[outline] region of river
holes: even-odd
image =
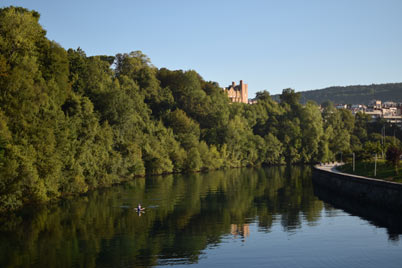
[[[144,267],[169,265],[211,267],[399,267],[402,261],[402,222],[399,216],[349,200],[319,188],[311,182],[311,167],[269,167],[271,168],[238,169],[192,174],[160,176],[136,179],[126,184],[92,192],[85,196],[77,197],[38,209],[31,209],[3,218],[0,227],[0,267]],[[139,215],[134,209],[139,202],[147,209]]]

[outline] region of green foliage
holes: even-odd
[[[175,135],[176,139],[180,142],[184,149],[188,150],[193,147],[197,146],[198,142],[199,142],[200,130],[198,123],[193,120],[187,116],[185,112],[179,109],[178,109],[173,112],[169,113],[166,117],[166,126],[172,129]]]
[[[353,171],[353,167],[352,163],[348,163],[338,168],[343,172],[348,173],[369,177],[381,179],[389,181],[397,182],[402,183],[401,171],[401,167],[395,168],[392,164],[390,165],[386,160],[382,159],[377,159],[376,165],[374,159],[369,160],[357,161],[355,164],[355,171]],[[374,175],[374,171],[376,171],[376,175]]]
[[[310,163],[317,162],[321,160],[319,152],[320,152],[320,142],[323,138],[323,121],[319,110],[317,105],[309,101],[304,108],[303,106],[301,117],[301,123],[302,139],[302,145],[300,153],[302,162],[306,163]]]
[[[401,155],[402,155],[402,150],[398,147],[394,146],[390,146],[392,147],[389,147],[386,153],[386,160],[396,168],[398,168]]]

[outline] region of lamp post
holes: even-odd
[[[382,140],[381,138],[382,144],[382,159],[384,159],[384,154],[385,138],[385,124],[382,129]]]
[[[374,173],[374,177],[376,177],[377,163],[377,152],[375,155],[375,162]]]
[[[355,172],[355,154],[353,151],[353,172]]]

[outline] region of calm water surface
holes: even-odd
[[[3,219],[0,226],[0,267],[142,267],[171,265],[213,267],[402,267],[402,220],[394,214],[381,210],[373,209],[330,193],[313,185],[310,167],[243,169],[212,172],[205,174],[175,175],[135,180],[131,183],[92,193],[87,196],[76,198],[30,213],[23,213]],[[146,207],[145,213],[139,214],[132,209],[139,203]]]

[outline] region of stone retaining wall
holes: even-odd
[[[402,211],[402,184],[375,179],[332,171],[326,167],[323,167],[316,165],[313,170],[313,182],[321,186],[341,195],[346,195],[355,199],[390,209],[396,209]]]

